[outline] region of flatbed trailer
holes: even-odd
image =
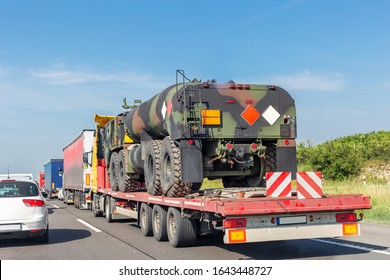
[[[129,217],[137,220],[142,232],[146,236],[154,236],[157,241],[169,240],[173,247],[190,246],[195,244],[197,236],[210,233],[223,233],[223,241],[227,244],[315,238],[321,238],[360,235],[360,222],[363,218],[363,214],[357,215],[356,210],[371,209],[370,198],[359,194],[337,195],[323,195],[319,198],[299,199],[293,190],[291,197],[267,197],[265,189],[260,188],[242,189],[210,189],[191,194],[185,197],[176,198],[150,195],[146,192],[138,192],[126,193],[113,191],[109,188],[100,188],[94,195],[92,209],[95,216],[104,215],[109,223],[121,217]]]

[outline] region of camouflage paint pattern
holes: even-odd
[[[279,87],[252,84],[246,85],[246,89],[231,89],[229,84],[210,83],[205,88],[204,83],[191,83],[184,86],[180,84],[171,86],[142,104],[132,111],[125,113],[124,122],[126,131],[134,141],[139,143],[141,134],[145,132],[154,139],[161,139],[169,135],[175,140],[199,138],[209,141],[222,139],[227,141],[244,142],[260,140],[265,141],[283,138],[296,138],[296,129],[292,127],[290,135],[281,135],[281,125],[286,125],[296,126],[296,114],[294,101],[286,91]],[[213,110],[217,109],[221,111],[221,125],[202,125],[202,109]],[[241,115],[248,106],[253,106],[260,116],[253,124],[249,124]],[[270,123],[265,116],[265,111],[272,105],[273,118]]]

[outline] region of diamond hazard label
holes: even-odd
[[[251,103],[242,113],[241,116],[251,127],[254,124],[261,115]]]
[[[264,111],[263,115],[264,119],[271,125],[273,125],[277,120],[280,116],[280,115],[272,105],[271,105]]]
[[[162,107],[161,112],[163,119],[165,120],[167,110],[166,103],[164,102]]]

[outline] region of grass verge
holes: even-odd
[[[361,210],[362,213],[364,213],[364,222],[370,223],[390,225],[390,185],[384,184],[363,184],[362,182],[352,181],[330,181],[324,180],[323,185],[323,189],[324,193],[329,194],[362,194],[371,198],[372,209],[366,210]]]

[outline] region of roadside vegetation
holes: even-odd
[[[325,194],[361,194],[371,197],[372,209],[359,211],[364,213],[364,222],[390,225],[390,131],[380,131],[343,137],[314,146],[310,141],[298,144],[297,151],[298,171],[321,171],[324,178],[323,183],[323,190]],[[212,181],[205,179],[203,184],[202,189],[213,188],[222,188],[222,184],[221,180],[214,180]]]
[[[299,171],[321,171],[324,178],[323,185],[324,193],[331,194],[346,194],[350,193],[363,194],[371,197],[371,202],[373,206],[370,210],[362,211],[365,215],[364,221],[368,222],[384,224],[390,224],[390,131],[380,131],[343,137],[314,146],[310,141],[298,144],[297,151],[298,167]]]

